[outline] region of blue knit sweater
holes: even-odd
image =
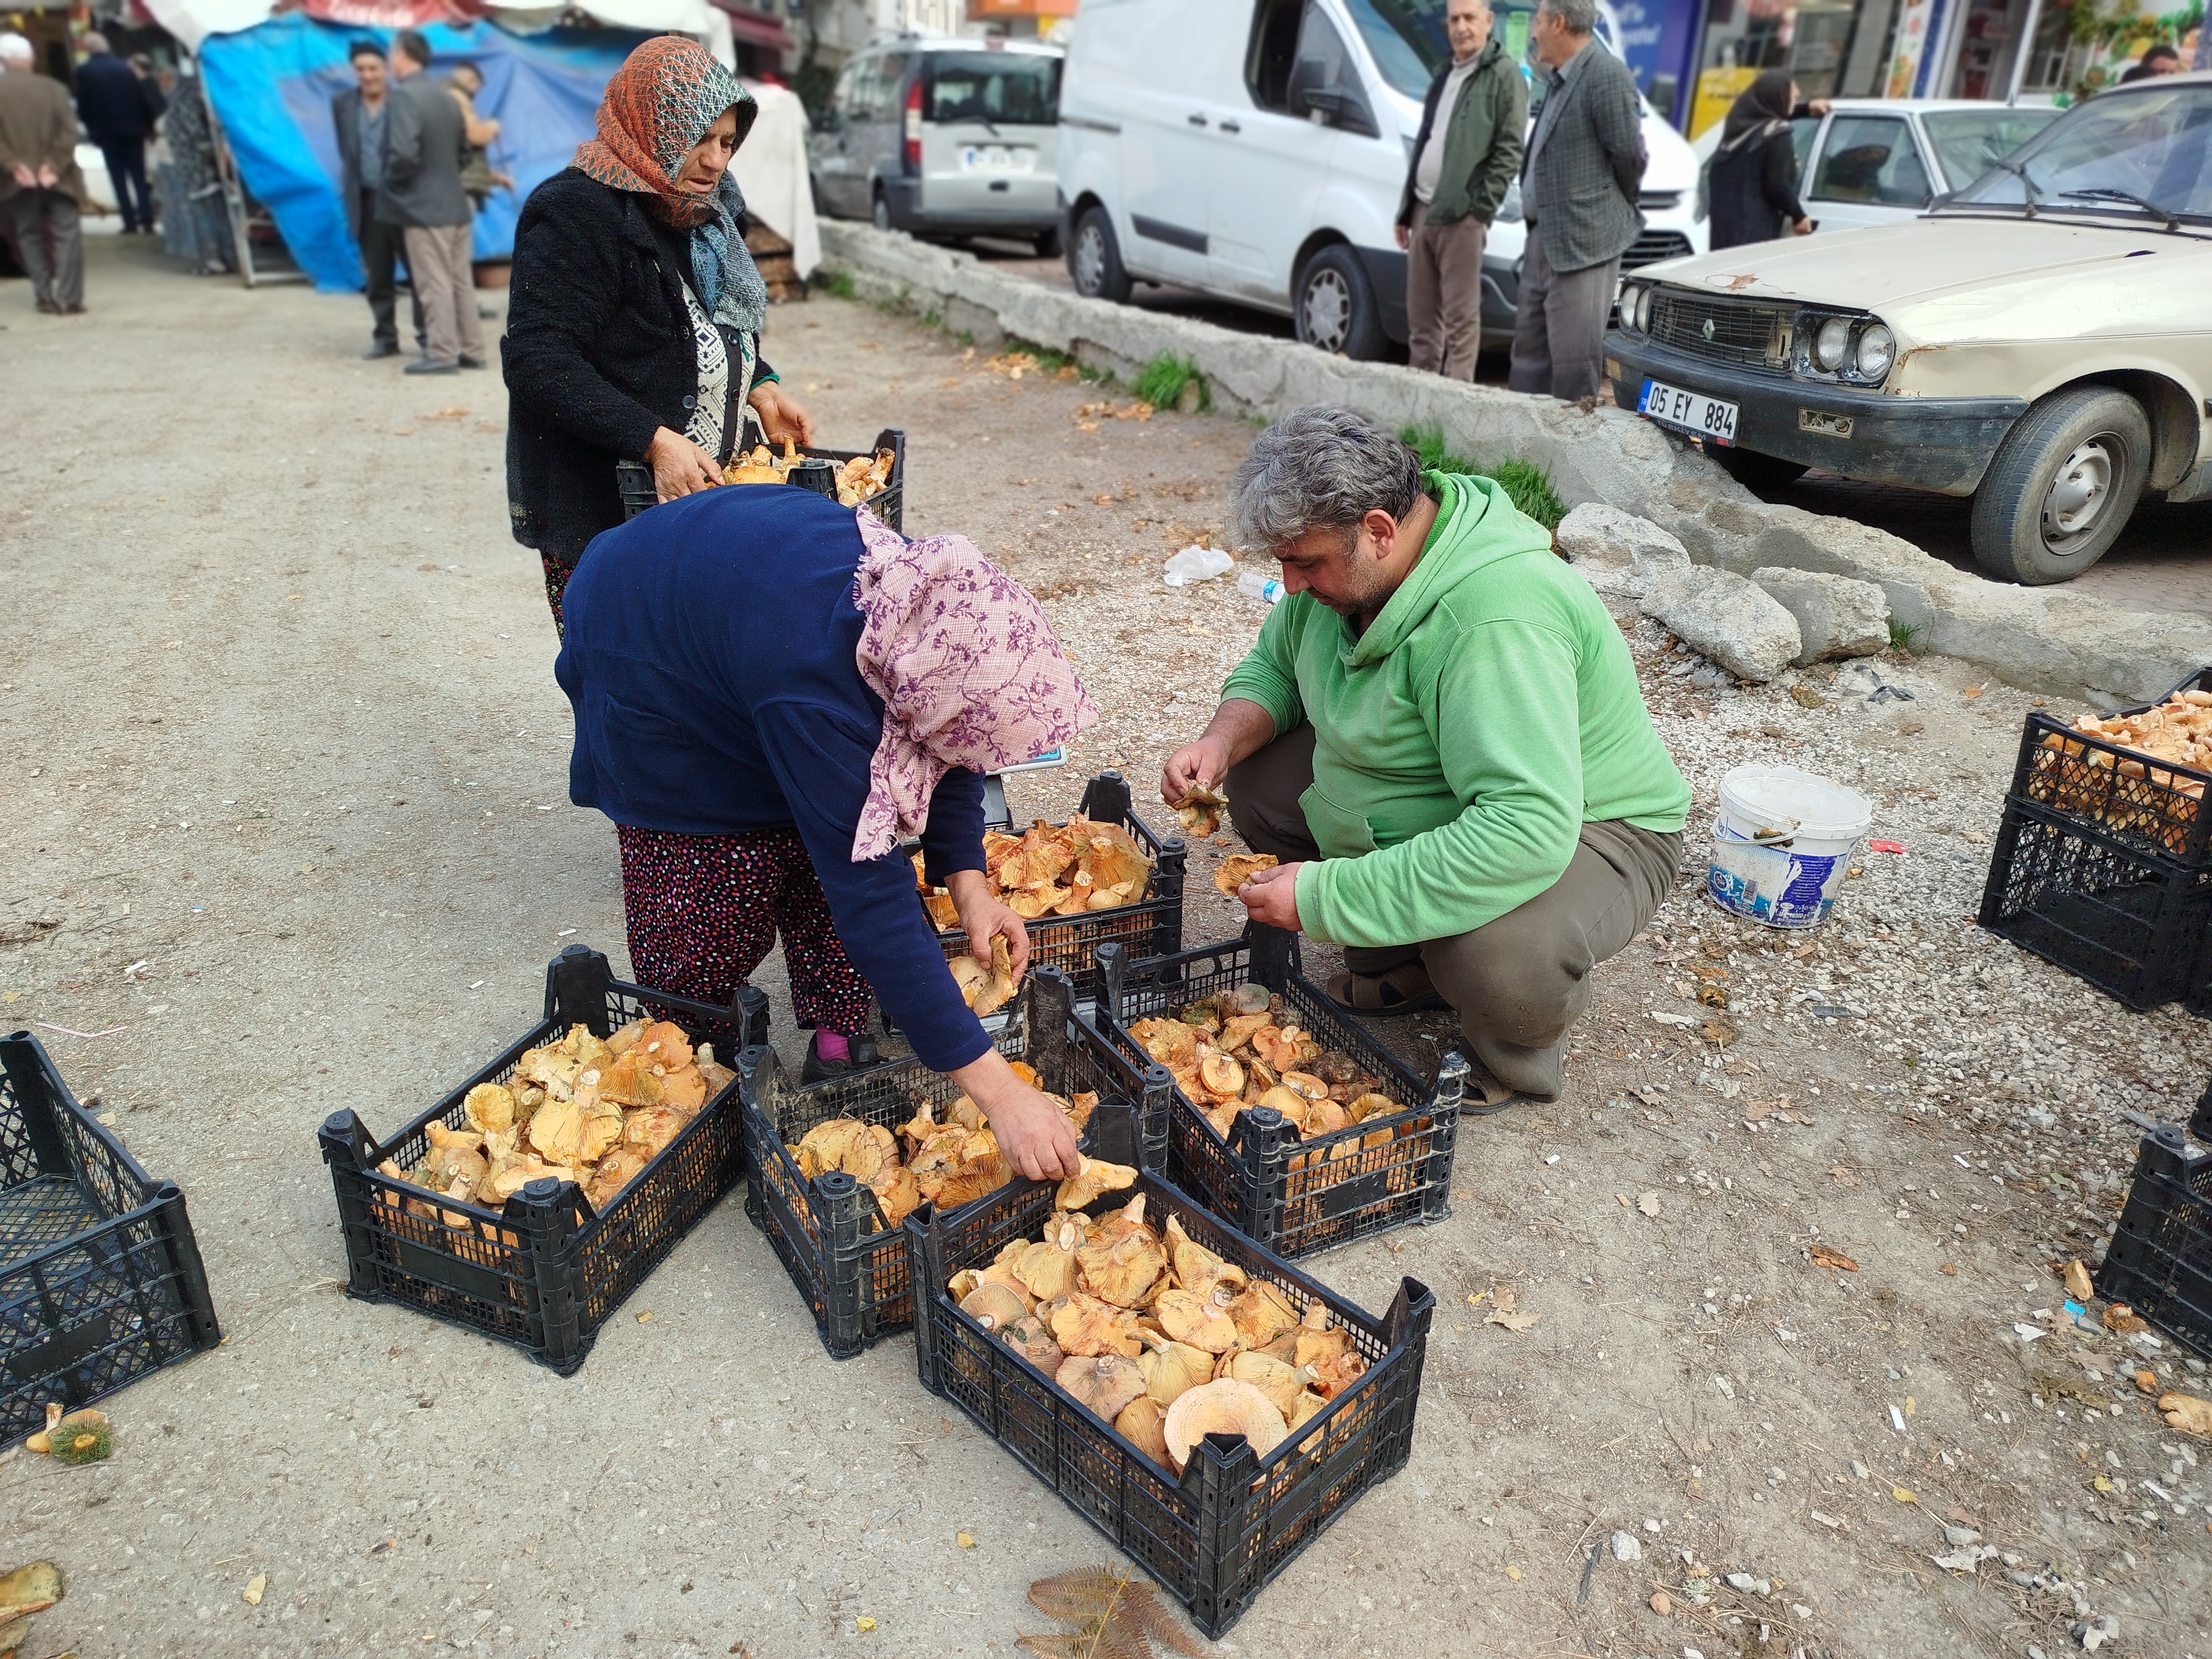
[[[856,864],[850,856],[884,707],[860,678],[854,658],[863,620],[852,596],[862,544],[852,510],[794,485],[718,488],[658,507],[592,541],[568,588],[556,678],[575,709],[570,799],[628,826],[704,836],[795,825],[811,856],[845,950],[929,1067],[946,1071],[978,1058],[989,1045],[979,1023],[963,1004],[901,853]],[[922,845],[931,880],[981,866],[981,776],[957,768],[938,785]]]

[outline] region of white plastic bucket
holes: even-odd
[[[1784,765],[1747,764],[1734,769],[1722,780],[1706,884],[1709,897],[1725,909],[1774,927],[1799,928],[1814,927],[1829,914],[1857,846],[1871,825],[1872,803],[1861,793],[1815,774]]]

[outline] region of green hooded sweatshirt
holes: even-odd
[[[1222,692],[1266,708],[1279,735],[1310,720],[1317,732],[1314,783],[1300,803],[1323,857],[1300,871],[1296,896],[1303,930],[1320,939],[1362,947],[1410,944],[1472,931],[1546,890],[1565,872],[1583,823],[1620,819],[1659,833],[1681,829],[1691,793],[1653,727],[1624,637],[1588,583],[1551,551],[1549,537],[1489,478],[1430,472],[1423,482],[1440,508],[1419,562],[1362,635],[1305,591],[1281,600]]]

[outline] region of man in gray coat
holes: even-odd
[[[1548,75],[1548,88],[1530,137],[1522,173],[1522,203],[1528,233],[1520,285],[1510,378],[1511,389],[1575,400],[1596,394],[1602,374],[1602,339],[1618,283],[1620,258],[1643,228],[1637,201],[1647,157],[1641,139],[1639,100],[1632,73],[1621,61],[1593,40],[1596,0],[1541,0],[1530,31],[1531,47]]]
[[[471,209],[461,181],[470,152],[460,106],[445,85],[425,74],[433,55],[425,38],[416,31],[404,28],[393,35],[390,62],[393,84],[389,96],[379,216],[404,228],[406,264],[423,313],[426,356],[406,367],[407,374],[447,374],[488,366],[473,286]]]

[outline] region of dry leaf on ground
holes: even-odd
[[[2085,1303],[2092,1297],[2094,1291],[2090,1274],[2083,1262],[2077,1258],[2068,1262],[2063,1273],[2064,1284],[2069,1293],[2075,1299]]]
[[[1850,1272],[1859,1272],[1859,1265],[1855,1260],[1824,1244],[1814,1243],[1809,1249],[1810,1258],[1814,1266]]]
[[[1660,1194],[1655,1190],[1647,1190],[1639,1194],[1637,1200],[1637,1207],[1640,1212],[1648,1218],[1656,1218],[1662,1212]]]
[[[1501,1326],[1516,1332],[1525,1331],[1532,1328],[1541,1316],[1535,1312],[1516,1312],[1493,1311],[1485,1318],[1484,1324]]]

